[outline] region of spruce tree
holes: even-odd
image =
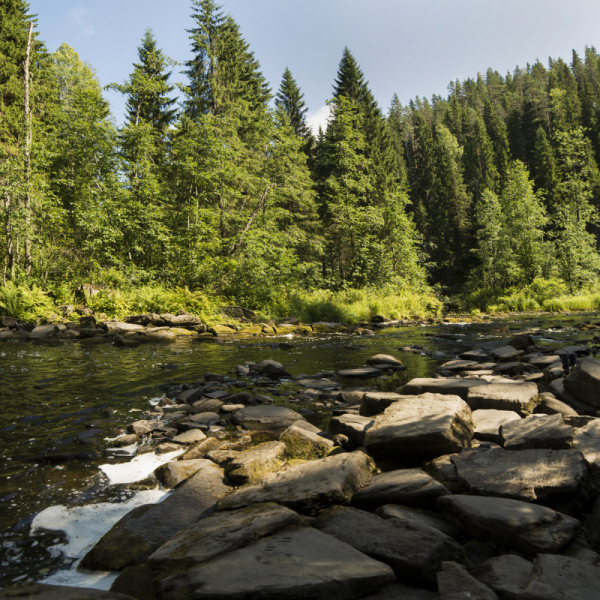
[[[286,67],[280,87],[275,99],[275,104],[285,111],[296,134],[301,137],[306,138],[311,134],[306,122],[306,114],[308,110],[303,100],[304,96],[292,75],[290,70]]]

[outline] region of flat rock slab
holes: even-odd
[[[522,593],[518,596],[518,600],[597,600],[600,596],[600,568],[570,557],[546,554],[538,557],[534,563],[533,575],[528,585]]]
[[[561,359],[559,355],[554,354],[550,355],[545,355],[535,356],[529,359],[529,364],[532,364],[543,370],[543,369],[556,363],[561,363]]]
[[[357,490],[367,485],[371,479],[372,460],[362,452],[352,452],[328,457],[320,460],[307,462],[265,477],[256,485],[245,486],[236,490],[219,502],[218,510],[230,510],[244,507],[255,503],[276,502],[297,511],[313,515],[320,510],[333,504],[347,504]]]
[[[194,414],[189,417],[190,421],[199,425],[204,425],[208,427],[217,423],[221,418],[219,414],[212,412],[201,412],[203,413]]]
[[[457,395],[466,401],[470,387],[485,386],[490,385],[486,381],[476,378],[417,378],[412,380],[397,391],[402,395],[420,395],[426,393],[431,393]]]
[[[472,448],[463,450],[460,454],[454,455],[451,460],[456,466],[458,479],[466,485],[471,491],[481,495],[503,497],[526,501],[542,498],[552,493],[572,493],[576,491],[580,481],[586,476],[587,470],[582,454],[576,450],[534,450],[508,451],[501,448]]]
[[[353,506],[366,510],[373,510],[386,504],[399,504],[408,506],[428,508],[435,508],[437,499],[441,496],[451,493],[443,485],[422,470],[416,469],[403,469],[375,475],[369,485],[356,493],[352,501]]]
[[[379,369],[368,367],[363,367],[365,368],[347,369],[341,370],[337,372],[338,376],[346,378],[357,378],[364,379],[378,377],[381,375],[381,371]]]
[[[425,393],[419,396],[404,399],[389,406],[382,415],[377,416],[373,425],[365,434],[364,444],[370,454],[377,459],[391,458],[406,464],[419,464],[424,460],[459,451],[463,448],[469,446],[474,429],[471,411],[465,402],[458,396]]]
[[[458,539],[464,536],[461,529],[438,514],[432,511],[398,505],[390,504],[379,508],[374,512],[379,516],[386,519],[392,518],[412,521],[416,521],[422,524],[433,528],[454,539]]]
[[[285,443],[277,441],[263,443],[237,454],[227,465],[225,469],[226,474],[232,481],[238,485],[256,481],[261,477],[282,467],[285,461],[286,451],[286,447]]]
[[[498,600],[498,596],[487,586],[474,578],[466,569],[463,565],[457,563],[452,561],[446,561],[442,563],[442,570],[437,573],[437,581],[440,600],[468,600],[472,599],[483,600]]]
[[[483,583],[499,595],[500,598],[506,598],[510,600],[515,600],[528,584],[533,573],[533,564],[523,558],[514,554],[507,554],[498,557],[494,557],[477,566],[470,569],[470,573],[479,581]]]
[[[224,471],[210,460],[202,460],[203,466],[161,503],[144,505],[134,509],[114,525],[83,558],[82,566],[95,570],[121,570],[128,566],[145,563],[150,555],[169,539],[182,530],[190,526],[213,511],[217,502],[231,489],[224,484]]]
[[[369,557],[335,538],[312,528],[306,528],[293,531],[284,531],[217,558],[210,562],[164,580],[161,584],[163,600],[179,600],[183,598],[204,598],[212,600],[254,599],[267,600],[307,600],[353,600],[376,590],[394,581],[394,574],[390,567]]]
[[[261,406],[250,406],[235,412],[231,419],[233,423],[249,430],[266,430],[281,433],[296,421],[305,419],[300,414],[286,407],[273,405],[263,405]]]
[[[508,422],[521,420],[521,417],[516,412],[503,410],[491,409],[478,409],[473,412],[473,419],[475,423],[475,428],[474,437],[481,441],[487,441],[502,444],[502,439],[500,433],[500,427]]]
[[[572,540],[581,524],[578,520],[545,507],[510,499],[459,495],[453,495],[438,499],[438,508],[447,519],[476,539],[493,542],[501,546],[511,548],[528,555],[556,552]]]
[[[300,520],[299,514],[276,504],[259,504],[240,510],[214,513],[181,532],[169,540],[148,558],[148,564],[157,570],[163,571],[182,570],[204,563],[233,550],[243,547],[252,542],[292,525],[298,524]]]
[[[322,531],[339,539],[375,559],[390,565],[399,579],[403,581],[434,587],[436,574],[440,570],[442,560],[456,560],[460,562],[466,562],[465,550],[455,541],[438,531],[413,521],[394,519],[384,519],[371,513],[355,509],[337,507],[322,512],[317,519],[317,525]]]
[[[402,399],[404,397],[394,392],[366,392],[362,398],[360,408],[360,415],[366,417],[371,417],[381,413],[393,403]]]
[[[600,407],[600,360],[592,358],[582,358],[577,364],[574,370],[565,378],[564,383],[565,390],[574,396],[577,400],[596,407]]]
[[[312,389],[328,391],[326,390],[333,390],[340,387],[339,382],[326,378],[320,379],[301,379],[296,381],[297,384],[303,387]]]
[[[600,471],[600,419],[594,419],[583,427],[575,430],[575,435],[573,443],[574,448],[581,451],[590,472],[595,472]]]
[[[185,445],[194,444],[206,439],[206,435],[198,429],[191,429],[172,438],[172,442]]]
[[[531,414],[537,402],[538,393],[539,395],[537,384],[530,382],[524,382],[522,383],[492,383],[488,385],[470,389],[468,393],[466,401],[472,410],[485,409],[491,409],[513,411],[522,416]]]
[[[374,419],[367,417],[348,413],[331,419],[329,425],[329,432],[333,434],[339,434],[346,435],[351,443],[355,447],[359,447],[363,446],[366,433],[374,424]]]
[[[438,368],[453,371],[461,371],[471,369],[477,369],[480,363],[476,361],[462,360],[452,360],[443,364]]]
[[[463,360],[475,361],[479,363],[485,363],[490,361],[491,357],[488,353],[482,350],[477,349],[465,352],[459,355],[459,358]]]
[[[136,600],[131,596],[113,592],[103,591],[87,588],[78,588],[66,586],[61,586],[36,583],[28,583],[10,587],[0,591],[0,600],[7,600],[95,600]]]
[[[504,448],[508,450],[549,449],[571,449],[573,440],[573,427],[564,424],[562,414],[548,416],[530,416],[518,421],[514,421],[503,424],[500,429]]]

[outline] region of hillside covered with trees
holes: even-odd
[[[126,96],[127,114],[123,127],[117,127],[94,71],[66,44],[49,53],[25,0],[0,2],[0,265],[4,286],[42,286],[60,302],[77,283],[186,288],[230,299],[254,309],[270,311],[291,291],[385,290],[388,295],[409,293],[442,300],[459,297],[466,307],[536,308],[550,298],[598,292],[600,265],[598,250],[600,187],[600,56],[592,46],[581,56],[538,62],[504,75],[493,70],[449,85],[447,97],[416,98],[404,107],[395,95],[388,110],[379,105],[350,50],[344,49],[330,98],[331,116],[326,130],[313,135],[308,126],[301,87],[287,68],[277,90],[272,89],[236,21],[212,0],[192,0],[189,31],[191,58],[184,66],[186,86],[170,83],[177,65],[162,51],[151,30],[146,30],[128,80],[108,86]]]

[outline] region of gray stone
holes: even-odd
[[[366,392],[362,398],[360,409],[360,415],[366,417],[371,417],[381,413],[389,406],[393,403],[402,399],[404,397],[394,392]]]
[[[503,363],[498,364],[494,367],[492,369],[496,375],[504,375],[511,376],[522,375],[525,371],[525,367],[526,363],[516,361]],[[534,365],[529,365],[529,369],[538,369]]]
[[[53,337],[60,332],[58,328],[55,324],[50,324],[46,325],[40,325],[35,327],[29,334],[29,339],[35,340],[39,340],[48,339]]]
[[[530,382],[516,383],[493,383],[488,385],[470,389],[468,393],[466,401],[472,410],[485,409],[491,409],[513,411],[522,416],[531,414],[537,402],[538,388],[536,384]]]
[[[442,570],[437,573],[437,581],[440,600],[498,600],[498,596],[487,586],[480,582],[470,575],[464,566],[452,561],[444,561],[442,564]]]
[[[83,567],[95,570],[121,570],[128,566],[145,563],[150,555],[169,539],[182,530],[187,528],[213,511],[216,504],[230,489],[224,482],[224,472],[210,460],[204,460],[203,465],[195,474],[175,489],[173,493],[160,503],[140,506],[134,509],[119,520],[98,542],[86,555],[81,563]]]
[[[212,560],[218,556],[245,546],[249,543],[292,525],[298,524],[300,520],[299,514],[276,504],[257,504],[241,510],[214,513],[174,536],[149,557],[148,562],[153,568],[163,571],[183,570]]]
[[[461,528],[476,539],[493,542],[501,546],[514,549],[528,555],[534,555],[545,552],[549,553],[556,552],[573,539],[580,525],[578,520],[543,506],[510,499],[460,495],[441,497],[438,501],[438,508],[447,519]]]
[[[300,414],[288,408],[282,406],[268,405],[247,407],[234,413],[231,420],[234,424],[239,425],[246,429],[253,430],[264,430],[281,433],[296,421],[300,420],[304,420]]]
[[[274,378],[281,377],[291,377],[289,373],[287,373],[284,366],[280,363],[276,361],[267,359],[260,362],[260,363],[252,365],[251,370],[259,373],[266,376]]]
[[[346,435],[354,448],[364,446],[365,433],[374,425],[374,419],[358,415],[349,413],[331,418],[329,425],[329,432],[334,435]]]
[[[214,437],[208,437],[195,445],[187,449],[185,453],[179,458],[182,460],[188,460],[204,458],[208,452],[215,449],[220,446],[222,442]]]
[[[231,510],[257,503],[276,502],[299,512],[314,514],[320,510],[333,504],[348,504],[356,491],[371,481],[372,461],[362,451],[331,456],[316,461],[312,461],[290,467],[286,470],[264,477],[258,484],[245,486],[236,490],[219,502],[218,510]]]
[[[410,588],[398,583],[395,583],[388,586],[375,593],[361,598],[361,600],[439,600],[439,593],[415,588]]]
[[[435,508],[438,497],[451,493],[443,485],[422,470],[416,469],[403,469],[375,475],[369,485],[356,493],[352,501],[352,505],[365,510],[373,510],[386,504],[399,504],[408,506],[428,508]]]
[[[158,481],[162,484],[165,489],[169,489],[173,488],[189,478],[205,465],[205,461],[201,460],[183,460],[170,462],[160,466],[154,471],[154,475]]]
[[[456,467],[452,460],[453,454],[441,456],[428,462],[424,462],[424,470],[428,473],[448,489],[452,493],[462,493],[468,489],[465,483],[459,480]]]
[[[181,403],[193,404],[196,401],[201,399],[203,392],[203,388],[195,388],[183,391],[176,397],[177,401]]]
[[[254,599],[259,600],[307,600],[353,600],[374,591],[394,581],[394,574],[390,567],[372,559],[333,537],[312,528],[305,528],[294,531],[284,531],[252,543],[244,548],[236,550],[202,565],[165,579],[161,584],[163,600],[178,600],[184,598],[203,598],[214,600]]]
[[[456,395],[466,400],[470,388],[489,385],[487,382],[480,379],[458,378],[417,378],[410,381],[397,391],[402,395],[420,395],[426,393],[432,393]]]
[[[217,399],[210,399],[204,399],[198,400],[193,403],[193,408],[195,413],[198,414],[210,412],[211,413],[217,413],[221,410],[223,406],[223,402]]]
[[[438,368],[451,371],[460,371],[472,369],[475,370],[480,366],[480,363],[476,361],[462,360],[452,360],[443,364]]]
[[[336,507],[322,512],[317,518],[317,526],[323,531],[352,546],[363,553],[392,567],[397,577],[402,581],[428,586],[435,586],[436,573],[440,570],[442,560],[452,560],[466,562],[466,556],[463,548],[454,540],[438,531],[415,521],[395,519],[384,519],[371,513],[351,508]]]
[[[198,429],[191,429],[180,434],[174,437],[172,440],[175,443],[186,445],[198,443],[206,438],[206,436],[203,432]]]
[[[182,449],[180,445],[169,442],[166,442],[156,446],[155,450],[156,454],[160,455],[181,450]]]
[[[303,387],[313,389],[325,391],[329,390],[333,390],[340,387],[340,385],[337,381],[326,378],[320,379],[301,379],[296,381],[297,384]]]
[[[402,362],[398,359],[390,355],[378,354],[373,356],[366,360],[366,365],[383,365],[398,366],[402,366]]]
[[[369,453],[377,459],[392,458],[407,464],[418,464],[425,460],[457,451],[469,446],[474,429],[470,408],[460,397],[456,396],[426,393],[419,396],[404,399],[389,406],[382,415],[377,416],[372,427],[367,430],[364,443]]]
[[[263,443],[237,454],[227,465],[225,471],[227,475],[232,481],[238,485],[242,485],[246,483],[253,482],[266,475],[281,468],[285,462],[286,452],[286,445],[278,441],[272,441]]]
[[[587,470],[582,454],[576,450],[536,450],[509,451],[499,448],[474,448],[463,450],[460,454],[452,456],[452,460],[456,466],[458,478],[473,492],[487,496],[496,496],[528,501],[544,497],[552,493],[572,493],[576,491],[580,481],[586,476]]]
[[[552,367],[556,363],[562,364],[560,356],[555,354],[553,355],[543,355],[531,358],[528,362],[543,370],[548,367]]]
[[[577,364],[575,368],[564,380],[564,386],[567,391],[580,401],[598,408],[600,408],[600,360],[592,358],[582,358]]]
[[[580,415],[587,415],[596,417],[600,417],[600,408],[582,400],[577,398],[566,389],[565,388],[565,383],[566,379],[561,377],[552,381],[549,386],[552,393],[559,399],[575,409]]]
[[[52,585],[37,583],[26,583],[10,587],[0,591],[0,600],[111,600],[136,600],[131,596],[114,592],[101,591],[95,589],[65,586]]]
[[[510,554],[500,556],[491,558],[481,564],[470,569],[470,573],[479,581],[483,583],[493,590],[503,600],[516,600],[519,595],[525,588],[530,580],[533,573],[533,564],[517,555]]]
[[[523,592],[518,596],[518,600],[598,600],[600,596],[600,568],[575,559],[563,556],[545,554],[538,556],[534,563],[534,568],[532,578]]]
[[[479,409],[472,412],[475,425],[474,438],[483,441],[487,441],[502,444],[502,439],[500,433],[500,427],[508,422],[520,420],[522,418],[514,411],[491,409]]]
[[[511,346],[507,345],[507,346],[502,347],[491,350],[489,353],[492,358],[499,362],[511,362],[519,359],[520,355],[519,351]]]
[[[111,319],[106,321],[101,325],[107,333],[133,332],[142,331],[145,328],[143,326],[130,323],[121,322],[115,319]]]
[[[504,448],[508,450],[547,449],[568,449],[572,447],[573,437],[573,427],[564,424],[561,414],[546,416],[532,416],[516,421],[505,423],[500,428]]]
[[[595,472],[600,471],[600,419],[594,419],[583,427],[575,430],[575,435],[573,443],[573,447],[581,451],[585,460],[587,466],[590,472]]]
[[[221,418],[219,414],[212,412],[204,412],[196,414],[190,416],[189,420],[197,424],[206,426],[207,428],[219,422]]]
[[[220,401],[221,399],[228,398],[230,394],[224,390],[216,390],[211,392],[204,392],[204,396],[210,400],[218,400],[219,402],[217,406],[217,410],[219,409],[222,403]]]
[[[387,504],[379,508],[374,512],[379,516],[386,519],[392,518],[412,521],[416,521],[422,524],[433,528],[454,539],[464,536],[461,529],[455,525],[451,523],[435,512],[417,508],[391,504]]]
[[[490,362],[491,357],[488,353],[479,349],[475,349],[470,351],[465,352],[459,355],[459,358],[463,360],[476,361],[474,362],[483,363]]]
[[[192,327],[197,326],[203,324],[200,318],[188,314],[180,315],[173,315],[168,313],[166,314],[161,314],[160,317],[164,322],[167,326],[174,327]]]
[[[337,372],[338,376],[346,378],[356,378],[363,379],[377,377],[381,376],[381,372],[379,369],[368,367],[363,367],[365,368],[347,369],[341,370]]]
[[[539,395],[541,402],[535,407],[534,413],[541,414],[546,414],[550,415],[555,414],[560,414],[564,416],[577,416],[578,413],[570,406],[554,397],[550,393],[545,393]]]
[[[139,600],[157,600],[154,578],[156,574],[149,566],[144,564],[128,567],[119,574],[111,586],[111,591],[131,596]]]

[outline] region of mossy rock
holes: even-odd
[[[208,332],[214,336],[218,336],[235,334],[236,330],[231,327],[223,325],[214,325],[209,328]]]
[[[319,333],[330,333],[347,332],[348,328],[341,323],[331,322],[318,322],[312,324],[312,331]]]

